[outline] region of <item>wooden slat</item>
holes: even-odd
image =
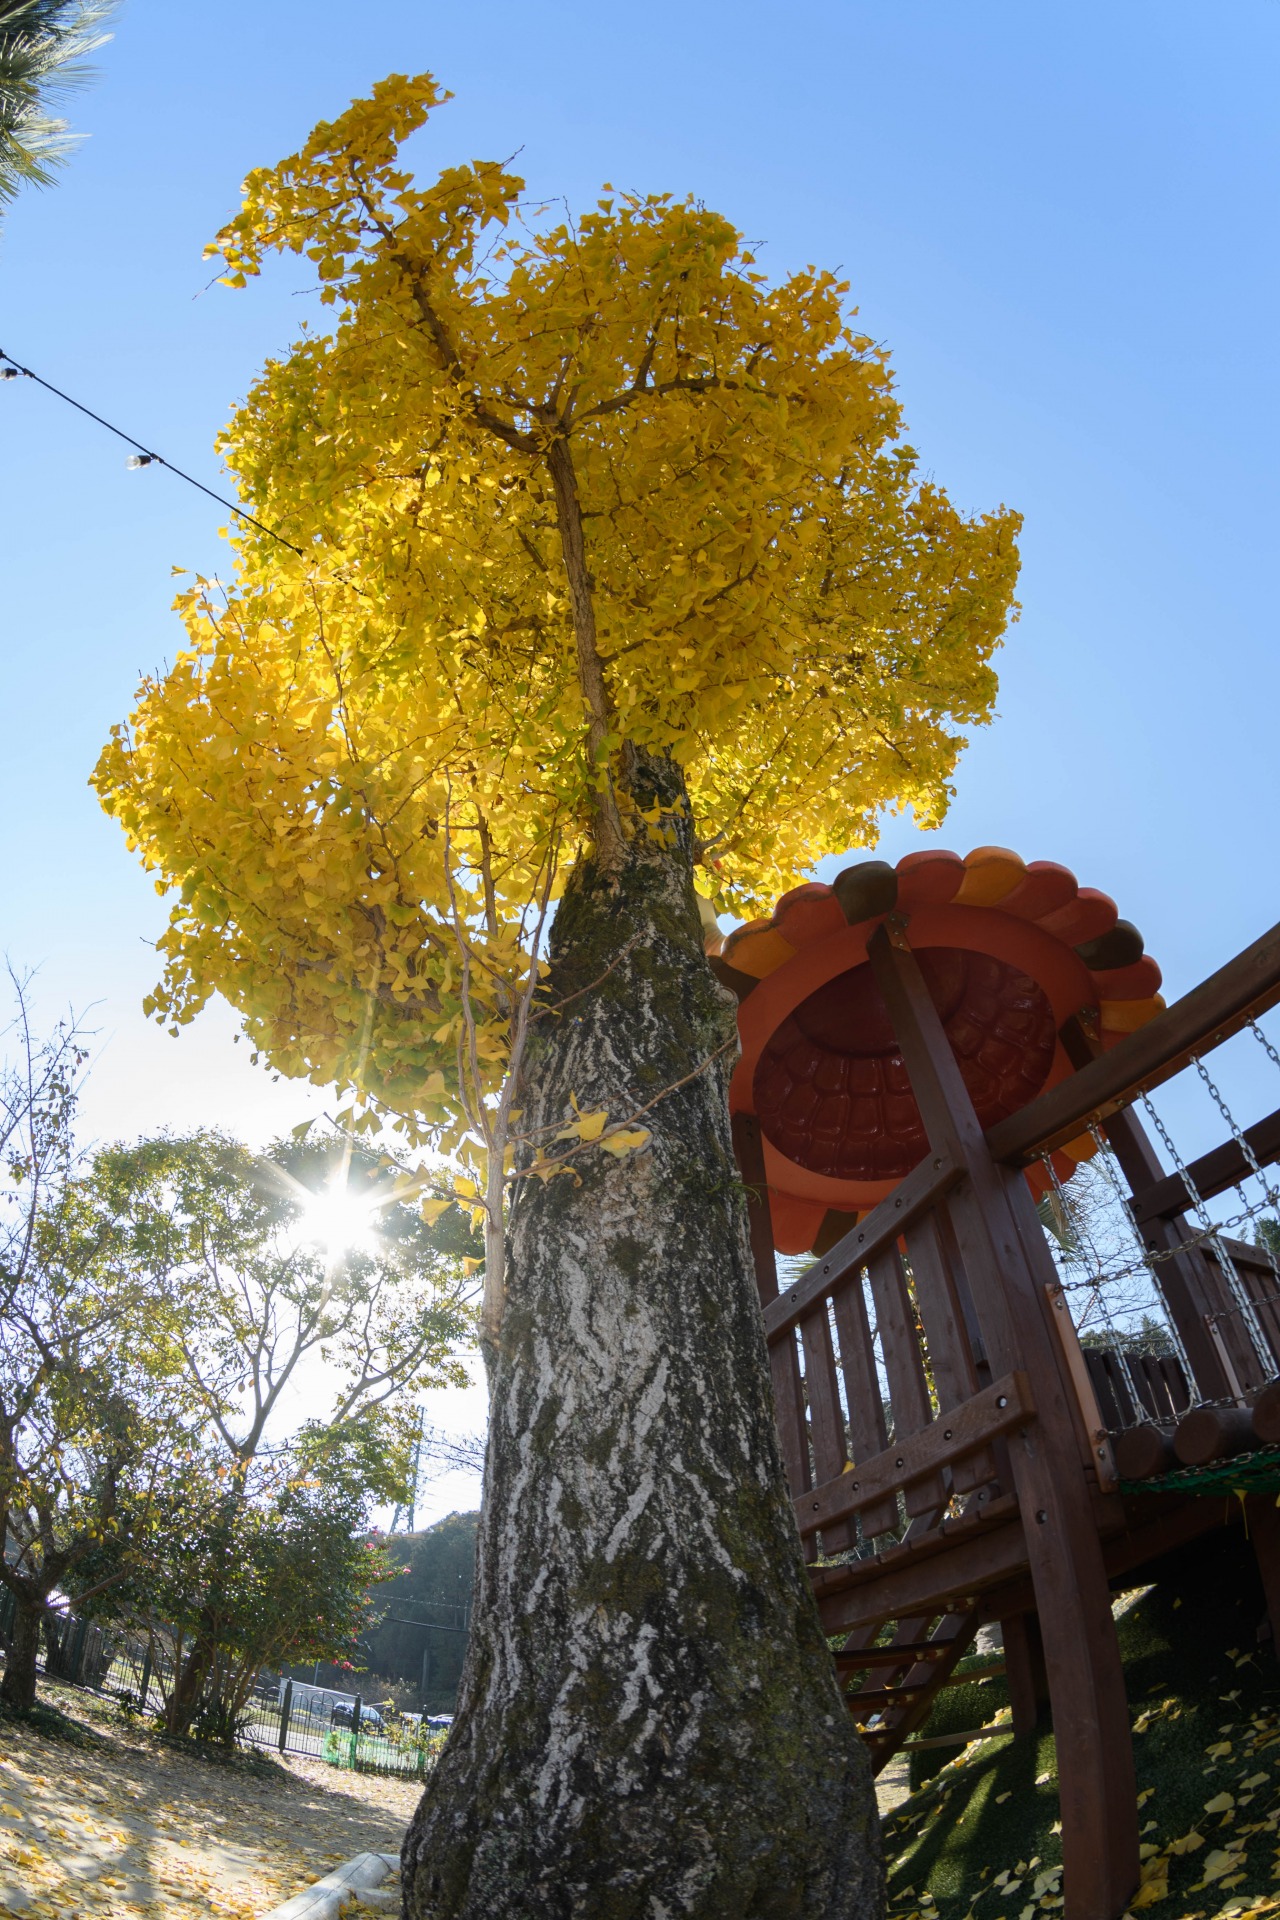
[[[893,1617],[941,1612],[946,1606],[1009,1582],[1026,1571],[1026,1545],[1022,1529],[1011,1510],[1013,1503],[1001,1503],[1006,1519],[982,1528],[971,1522],[969,1535],[951,1540],[945,1553],[915,1552],[901,1547],[888,1554],[875,1582],[858,1584],[820,1596],[820,1613],[824,1631],[832,1635],[884,1619],[884,1606],[891,1608]]]
[[[895,1446],[929,1426],[932,1413],[913,1309],[897,1244],[882,1249],[868,1262],[868,1276],[875,1307],[882,1354],[893,1413]],[[947,1494],[936,1472],[924,1480],[905,1486],[905,1511],[913,1517],[944,1503]]]
[[[887,1446],[887,1433],[860,1269],[846,1274],[834,1290],[833,1305],[848,1407],[850,1440],[855,1460],[879,1455]],[[860,1519],[863,1538],[870,1540],[897,1527],[899,1517],[896,1497],[891,1495],[862,1509]]]
[[[884,1575],[904,1564],[912,1564],[951,1552],[959,1543],[987,1532],[1018,1515],[1017,1496],[1008,1493],[989,1500],[981,1489],[961,1516],[947,1517],[934,1527],[910,1533],[902,1541],[891,1543],[867,1557],[834,1565],[808,1568],[812,1589],[821,1607],[831,1597],[856,1588],[873,1587]],[[901,1610],[890,1608],[876,1616],[867,1612],[866,1620],[875,1619],[877,1631],[890,1618],[903,1622],[907,1616]]]
[[[940,1410],[945,1412],[989,1384],[992,1377],[976,1309],[944,1201],[910,1228],[906,1237]],[[997,1473],[995,1458],[985,1448],[952,1467],[952,1490],[959,1495],[990,1483]]]
[[[933,1477],[943,1467],[986,1444],[997,1435],[1023,1428],[1036,1416],[1026,1376],[1015,1371],[963,1404],[929,1423],[923,1430],[898,1440],[874,1458],[860,1460],[855,1467],[797,1497],[794,1504],[802,1537],[863,1509],[896,1490]]]
[[[800,1319],[799,1328],[804,1358],[804,1376],[808,1405],[814,1477],[819,1485],[842,1474],[848,1460],[843,1413],[840,1403],[827,1303],[825,1299]],[[857,1532],[850,1520],[833,1518],[823,1526],[823,1554],[833,1554],[856,1544]]]
[[[1273,1375],[1280,1367],[1280,1281],[1266,1249],[1223,1235],[1218,1240],[1234,1267],[1246,1294],[1252,1302],[1267,1346]],[[1216,1271],[1221,1271],[1214,1244],[1207,1244],[1205,1253]]]
[[[1182,1213],[1195,1205],[1188,1190],[1188,1180],[1202,1199],[1210,1199],[1251,1175],[1252,1170],[1243,1150],[1233,1138],[1190,1163],[1186,1169],[1187,1181],[1180,1172],[1171,1174],[1132,1196],[1130,1208],[1137,1223]],[[1280,1159],[1280,1108],[1242,1131],[1260,1167]]]
[[[776,1417],[788,1487],[794,1496],[803,1492],[812,1482],[799,1360],[794,1334],[789,1332],[785,1338],[769,1348],[769,1359],[774,1395]]]
[[[1280,928],[1278,924],[1198,987],[1076,1073],[989,1130],[986,1142],[995,1160],[1023,1165],[1041,1153],[1064,1144],[1086,1127],[1105,1118],[1123,1104],[1167,1080],[1197,1054],[1215,1046],[1280,1000]]]
[[[875,1207],[820,1260],[764,1311],[766,1333],[771,1339],[823,1294],[832,1294],[839,1278],[861,1267],[884,1246],[894,1244],[907,1225],[949,1191],[959,1176],[956,1168],[945,1156],[936,1154],[926,1158],[901,1181],[893,1193]]]

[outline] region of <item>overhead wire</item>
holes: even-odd
[[[304,560],[308,558],[306,552],[275,529],[175,465],[166,458],[0,349],[0,380],[20,376],[28,378],[135,449],[139,457],[129,463],[134,466],[159,465],[201,492],[244,522],[254,527]]]

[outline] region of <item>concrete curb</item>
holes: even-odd
[[[382,1882],[400,1869],[397,1855],[363,1852],[333,1870],[307,1888],[271,1910],[264,1920],[335,1920],[344,1908],[366,1892],[380,1887]],[[382,1907],[386,1898],[385,1894],[375,1902]]]

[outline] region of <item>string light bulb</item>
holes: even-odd
[[[126,467],[131,470],[143,468],[155,462],[156,456],[149,454],[133,454],[126,459]]]

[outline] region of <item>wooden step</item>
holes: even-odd
[[[902,1744],[903,1751],[931,1749],[963,1744],[982,1739],[1005,1736],[1013,1737],[1013,1728],[1006,1722],[985,1727],[932,1736],[907,1738]],[[875,1729],[863,1735],[869,1740],[875,1737]]]
[[[895,1666],[940,1659],[946,1649],[938,1643],[930,1641],[875,1645],[860,1649],[840,1649],[833,1656],[837,1668],[852,1670],[879,1665]]]
[[[934,1682],[932,1678],[923,1682],[907,1683],[891,1688],[872,1689],[844,1695],[847,1703],[853,1711],[862,1706],[874,1706],[881,1708],[920,1694],[930,1692],[934,1687]]]

